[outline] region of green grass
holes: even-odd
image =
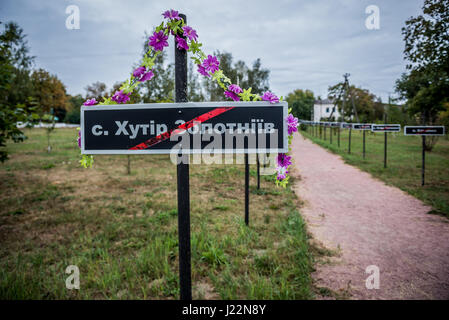
[[[176,183],[176,168],[165,155],[143,156],[132,156],[131,175],[126,174],[126,156],[96,156],[93,169],[85,169],[78,167],[79,151],[76,145],[77,131],[72,129],[57,129],[52,137],[53,151],[47,154],[45,130],[34,129],[26,132],[30,139],[20,144],[9,143],[11,159],[0,166],[0,299],[175,299],[179,297]],[[304,223],[298,211],[299,201],[291,189],[276,188],[271,178],[262,177],[260,190],[255,189],[256,177],[251,169],[250,226],[244,225],[244,165],[190,165],[191,199],[191,237],[193,297],[203,299],[310,299],[315,296],[311,280],[313,246],[309,247]],[[80,270],[80,290],[68,290],[65,286],[65,268],[70,265],[77,265]]]
[[[341,156],[349,164],[356,166],[389,184],[397,187],[420,199],[433,207],[432,213],[436,213],[449,217],[449,142],[447,137],[440,137],[432,152],[426,152],[425,185],[421,187],[422,137],[412,136],[405,136],[401,133],[388,133],[387,169],[384,169],[384,133],[366,132],[366,156],[363,160],[363,136],[362,131],[352,131],[351,144],[351,154],[348,154],[348,136],[349,130],[341,130],[340,148],[338,148],[336,130],[330,145],[329,129],[327,129],[325,142],[323,130],[321,138],[313,136],[311,131],[300,131],[305,137]]]

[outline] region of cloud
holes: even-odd
[[[136,1],[84,0],[60,1],[3,0],[1,4],[0,19],[17,21],[25,30],[38,66],[58,75],[65,84],[70,94],[83,93],[85,86],[96,81],[104,81],[110,88],[115,82],[125,80],[135,63],[139,60],[142,49],[144,30],[149,31],[162,20],[161,13],[171,7],[186,14],[188,23],[196,29],[207,53],[217,50],[231,52],[236,60],[242,60],[249,64],[261,57],[262,66],[271,70],[270,77],[271,89],[279,95],[284,95],[297,88],[307,88],[322,96],[327,95],[327,87],[341,80],[343,72],[351,73],[350,82],[368,89],[385,100],[389,92],[393,91],[394,82],[406,68],[402,56],[403,44],[401,30],[407,17],[419,14],[422,1],[397,1],[378,0],[374,3],[365,0],[342,0],[300,1],[296,0],[256,1],[229,0],[225,1],[156,1],[140,0]],[[65,8],[72,4],[79,5],[81,18],[81,30],[66,30],[65,25]],[[380,9],[380,30],[369,30],[365,28],[365,7],[375,3]],[[169,57],[173,60],[173,47],[171,42]]]

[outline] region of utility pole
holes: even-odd
[[[359,119],[355,105],[354,101],[354,97],[350,89],[349,81],[348,79],[350,75],[349,73],[346,73],[343,75],[345,79],[345,86],[347,91],[350,95],[351,97],[352,109],[354,114],[356,118],[357,123],[359,123]]]

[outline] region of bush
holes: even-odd
[[[67,112],[65,117],[64,120],[65,123],[78,124],[80,124],[80,111],[75,109],[73,109],[68,112]]]

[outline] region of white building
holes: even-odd
[[[327,99],[323,100],[316,100],[314,103],[313,113],[312,117],[314,122],[319,122],[323,118],[328,119],[332,112],[332,118],[334,118],[330,120],[334,120],[336,121],[340,118],[341,114],[339,112],[338,107],[334,105],[334,103],[330,100]]]

